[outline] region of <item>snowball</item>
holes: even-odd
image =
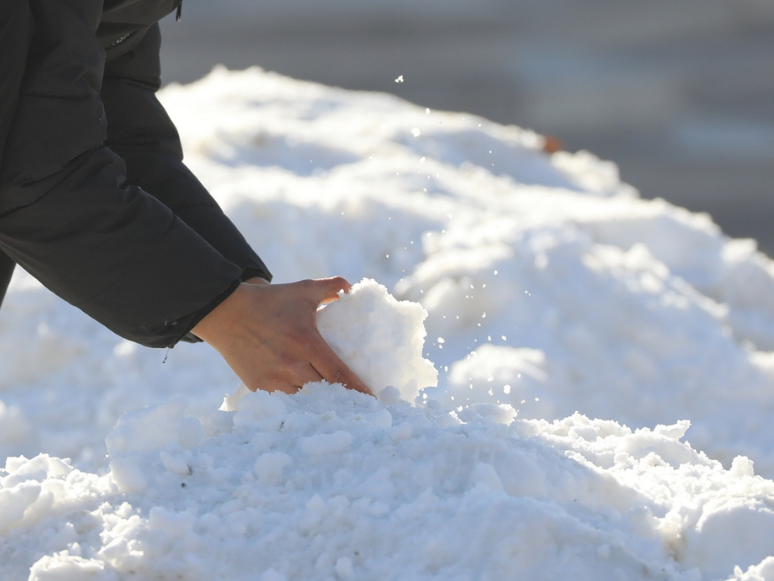
[[[318,328],[325,339],[342,359],[375,394],[382,394],[390,400],[394,399],[393,392],[383,390],[389,386],[397,389],[405,401],[413,402],[421,388],[437,385],[437,371],[432,363],[423,357],[422,351],[426,334],[423,323],[428,313],[418,304],[407,301],[398,301],[390,295],[384,286],[371,279],[365,279],[353,286],[348,294],[341,294],[340,299],[319,310],[317,320]]]

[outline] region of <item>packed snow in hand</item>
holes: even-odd
[[[353,286],[349,294],[340,293],[340,300],[329,304],[318,313],[317,322],[321,334],[333,349],[371,389],[381,399],[388,402],[401,397],[408,401],[415,401],[421,388],[437,386],[437,372],[431,361],[424,358],[422,353],[425,337],[423,322],[428,314],[420,304],[407,301],[398,301],[390,295],[385,287],[372,280],[365,280]]]
[[[41,581],[163,579],[254,581],[407,579],[416,580],[603,579],[705,581],[774,579],[774,354],[774,265],[748,241],[727,239],[708,217],[640,197],[619,180],[615,166],[584,152],[545,154],[540,135],[462,114],[434,112],[385,95],[341,91],[252,69],[238,74],[219,69],[195,85],[168,87],[160,95],[180,129],[189,162],[281,282],[339,274],[360,285],[318,312],[319,327],[334,349],[380,395],[377,399],[320,381],[293,395],[246,392],[215,352],[204,345],[180,345],[166,354],[122,341],[17,271],[0,317],[0,463],[0,580]]]

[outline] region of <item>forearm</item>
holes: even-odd
[[[127,164],[127,181],[138,186],[159,200],[228,260],[240,266],[243,270],[243,279],[259,277],[271,280],[272,276],[268,268],[257,254],[199,181],[182,162],[170,154],[165,154],[143,149],[114,147]]]
[[[242,268],[230,262],[156,199],[136,187],[121,184],[122,161],[107,149],[99,148],[77,159],[60,175],[51,180],[55,185],[45,181],[27,187],[47,189],[34,194],[35,203],[0,217],[0,244],[9,256],[56,293],[120,335],[145,345],[159,347],[172,345],[237,286],[242,275]]]
[[[106,66],[101,92],[101,96],[108,120],[107,138],[105,145],[117,153],[126,163],[128,182],[138,186],[158,199],[227,259],[243,268],[245,278],[258,276],[269,279],[271,275],[265,265],[201,183],[183,163],[183,154],[176,128],[155,95],[160,82],[158,56],[160,37],[157,27],[153,27],[133,51],[109,62]]]
[[[0,16],[0,55],[4,55],[0,60],[0,172],[3,164],[3,154],[7,137],[11,129],[14,117],[23,75],[25,70],[28,50],[33,34],[34,26],[32,14],[28,2],[12,2],[3,6]]]

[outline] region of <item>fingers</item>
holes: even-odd
[[[324,379],[320,373],[310,364],[307,364],[299,373],[296,380],[299,388],[302,387],[308,383],[321,381]]]
[[[351,288],[350,283],[345,279],[341,277],[331,277],[333,278],[317,279],[309,281],[312,285],[311,292],[317,302],[318,305],[338,300],[340,291],[348,293]]]
[[[369,395],[374,395],[371,391],[349,368],[335,353],[320,335],[317,348],[313,353],[311,359],[311,364],[315,369],[324,379],[330,383],[340,383],[347,388]]]
[[[349,389],[373,396],[371,391],[349,368],[335,353],[314,327],[317,340],[316,348],[312,353],[311,364],[320,375],[330,383],[340,383]],[[351,288],[350,283],[340,276],[326,279],[319,279],[312,281],[318,286],[317,291],[322,298],[317,305],[339,299],[338,293],[343,290],[347,294]]]
[[[302,364],[300,365],[288,366],[275,375],[261,378],[260,384],[245,384],[252,392],[261,389],[267,391],[280,391],[290,394],[294,393],[309,383],[322,381],[323,377],[309,364]]]
[[[255,278],[240,286],[193,329],[194,333],[216,348],[249,389],[280,390],[291,394],[307,383],[325,380],[331,383],[340,383],[353,390],[372,395],[367,386],[344,364],[323,339],[316,326],[316,311],[321,303],[337,299],[339,291],[349,292],[351,285],[341,276],[279,285],[270,285]]]

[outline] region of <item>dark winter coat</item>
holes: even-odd
[[[0,23],[0,252],[0,293],[15,261],[51,290],[125,338],[150,346],[172,346],[237,287],[240,281],[256,276],[270,277],[269,271],[200,183],[183,164],[178,133],[154,94],[160,85],[158,20],[177,8],[182,0],[103,0],[56,0],[3,0]]]

